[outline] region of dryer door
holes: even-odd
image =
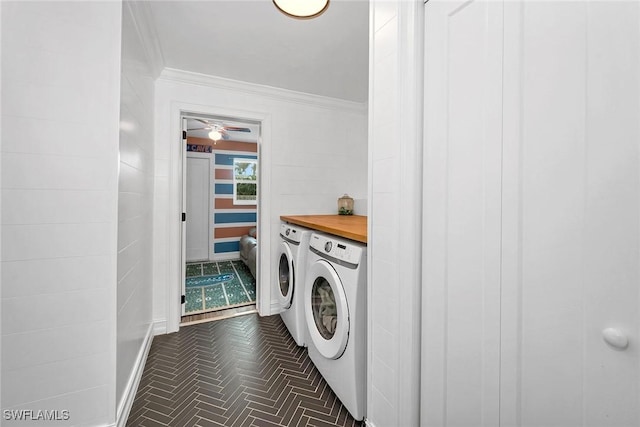
[[[329,359],[337,359],[342,356],[348,342],[350,322],[348,306],[344,289],[341,280],[333,267],[326,260],[318,260],[311,265],[307,273],[307,279],[305,289],[305,316],[312,341],[320,354]]]
[[[294,291],[295,283],[295,279],[293,259],[293,255],[288,243],[282,241],[279,246],[278,265],[278,279],[277,294],[280,309],[285,310],[291,306],[292,302],[292,298]]]

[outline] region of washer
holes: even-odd
[[[310,242],[305,285],[304,310],[309,334],[308,353],[314,364],[346,408],[356,420],[362,420],[365,414],[366,350],[366,245],[352,241],[318,233],[312,233]]]
[[[298,346],[306,346],[307,336],[307,329],[304,318],[303,300],[304,296],[304,281],[309,241],[312,231],[308,229],[282,222],[280,228],[280,241],[277,260],[278,278],[276,285],[275,293],[278,297],[278,310],[291,335]]]

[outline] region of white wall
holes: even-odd
[[[58,425],[91,425],[113,423],[115,416],[115,390],[117,211],[118,133],[120,62],[121,7],[119,2],[2,2],[2,179],[2,332],[2,409],[69,409],[71,419]]]
[[[370,187],[369,216],[368,355],[367,414],[368,424],[378,426],[406,426],[418,424],[419,406],[420,249],[421,195],[421,171],[422,29],[422,2],[371,1],[371,35],[369,117],[369,183]]]
[[[156,84],[156,123],[154,217],[154,318],[160,325],[165,321],[176,324],[170,313],[179,297],[180,272],[176,270],[179,245],[179,196],[177,176],[172,176],[178,169],[180,144],[179,111],[183,109],[204,113],[264,119],[262,143],[260,147],[261,169],[261,202],[260,239],[263,244],[261,251],[263,269],[258,282],[261,289],[275,279],[269,270],[275,262],[279,217],[284,214],[332,214],[337,210],[337,199],[345,192],[357,199],[366,199],[367,187],[367,173],[366,106],[349,102],[177,71],[165,70]],[[269,313],[269,297],[261,309],[265,313]],[[166,290],[175,291],[170,297]]]
[[[154,142],[153,114],[154,108],[154,82],[157,71],[154,66],[155,51],[145,43],[143,35],[147,30],[143,5],[125,1],[123,5],[122,38],[122,55],[120,129],[120,157],[118,205],[117,314],[117,356],[116,401],[118,405],[118,418],[124,417],[128,411],[127,400],[135,396],[136,376],[144,363],[152,333],[152,255],[153,251],[152,234],[154,160],[153,156]]]

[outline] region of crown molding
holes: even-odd
[[[136,30],[140,39],[145,52],[146,58],[151,68],[152,78],[156,79],[164,68],[164,60],[154,22],[153,21],[149,4],[143,1],[135,1],[125,0],[123,3],[124,10],[128,11],[131,17]]]
[[[264,97],[280,101],[291,102],[333,109],[341,109],[359,113],[366,114],[368,110],[367,103],[362,103],[301,92],[259,84],[241,81],[171,68],[164,68],[157,80],[162,80],[203,86]]]

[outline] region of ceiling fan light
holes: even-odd
[[[209,138],[215,141],[219,140],[222,138],[222,134],[216,129],[215,129],[208,133]]]
[[[295,18],[299,18],[303,19],[316,17],[322,14],[329,6],[329,0],[273,0],[274,5],[282,12],[287,15]]]

